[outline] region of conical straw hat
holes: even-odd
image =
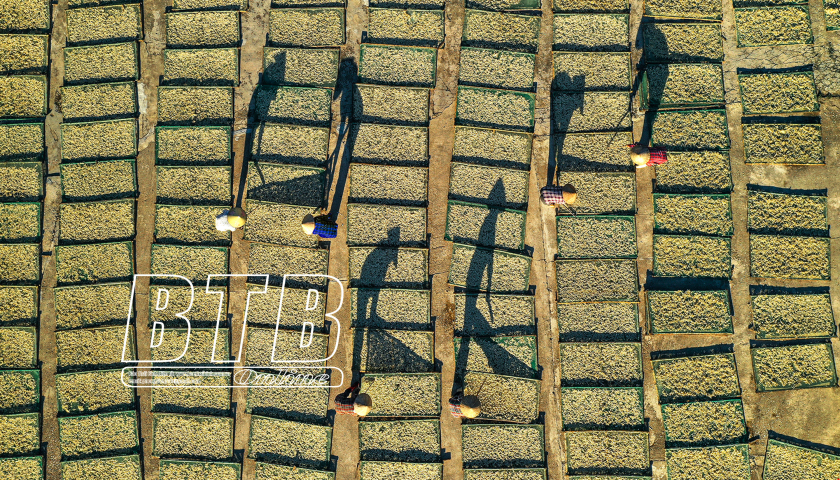
[[[460,408],[462,414],[467,418],[475,418],[480,415],[481,411],[480,401],[477,396],[472,395],[468,395],[463,397],[461,401]]]
[[[564,202],[568,205],[575,204],[577,197],[577,193],[575,187],[570,184],[567,184],[562,187],[562,195]]]
[[[228,213],[228,222],[232,227],[236,228],[240,228],[245,225],[247,218],[247,214],[242,208],[236,207],[231,209]]]
[[[314,218],[310,213],[303,218],[301,226],[304,232],[309,235],[313,234],[315,227],[315,223]]]
[[[631,159],[637,167],[645,167],[650,159],[650,152],[649,148],[640,145],[636,145],[631,148]]]
[[[354,412],[359,416],[366,416],[370,412],[372,404],[372,400],[370,396],[365,393],[360,393],[354,401]]]

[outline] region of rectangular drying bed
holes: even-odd
[[[434,88],[437,59],[437,50],[433,48],[362,44],[360,52],[359,61],[358,83]]]
[[[349,202],[354,203],[384,204],[414,206],[425,206],[428,199],[428,180],[429,168],[357,164],[351,164],[349,170]]]
[[[22,457],[0,458],[0,474],[11,480],[43,480],[44,476],[44,457],[40,456]],[[132,480],[130,476],[126,476],[125,478]],[[137,480],[141,480],[138,475]]]
[[[281,48],[265,47],[263,51],[263,74],[261,83],[271,85],[304,86],[335,87],[337,80],[339,68],[339,49],[335,48],[314,49],[285,47]]]
[[[329,129],[324,127],[317,127],[268,123],[260,123],[254,127],[254,135],[251,153],[251,160],[258,162],[270,162],[318,167],[324,166],[327,160],[327,154],[329,146]]]
[[[443,480],[443,467],[442,463],[416,463],[394,462],[384,462],[362,461],[359,468],[359,476],[360,480],[384,480],[398,478],[414,478],[430,480]],[[312,480],[321,480],[320,476],[319,478]]]
[[[571,473],[583,472],[588,473],[639,475],[648,472],[650,467],[648,432],[605,431],[566,432],[567,469]]]
[[[830,242],[827,238],[778,236],[750,234],[750,273],[751,277],[828,280],[832,277],[830,271]]]
[[[25,162],[40,161],[43,157],[45,150],[44,123],[15,123],[13,124],[0,124],[0,161],[5,162],[12,161]]]
[[[836,329],[829,294],[778,295],[755,295],[751,297],[751,303],[753,315],[753,325],[757,338],[798,338],[831,337],[836,333]]]
[[[351,286],[357,287],[406,288],[425,288],[428,282],[428,250],[419,248],[373,247],[351,247],[349,254],[349,265]]]
[[[788,235],[800,235],[829,236],[829,227],[827,217],[828,201],[826,196],[781,194],[757,191],[748,191],[748,231],[758,233],[774,233]]]
[[[554,140],[556,148],[557,171],[584,172],[628,172],[634,170],[627,145],[633,143],[632,133],[628,132],[613,132],[611,133],[595,133],[559,134],[555,135]]]
[[[538,49],[541,20],[539,16],[518,15],[507,13],[466,9],[462,38],[462,46],[535,53]]]
[[[478,48],[463,47],[461,51],[458,83],[463,85],[514,90],[525,90],[530,91],[534,90],[535,58],[534,54]]]
[[[194,282],[193,290],[182,281],[176,285],[150,285],[148,304],[137,308],[148,308],[149,324],[150,326],[157,322],[164,324],[166,328],[186,328],[186,322],[175,315],[188,309],[188,313],[184,314],[190,321],[191,327],[216,327],[217,320],[221,320],[221,326],[225,326],[224,314],[227,306],[226,298],[228,293],[224,287],[211,285],[211,293],[206,293],[206,277],[202,281]],[[154,278],[151,283],[157,283],[159,279]]]
[[[475,291],[484,291],[502,293],[523,293],[529,289],[531,258],[525,255],[516,254],[503,251],[458,244],[454,244],[448,283],[452,285]]]
[[[401,330],[423,330],[430,331],[434,329],[430,316],[430,292],[426,290],[353,288],[351,288],[350,293],[350,317],[352,326],[358,328],[377,328]]]
[[[779,480],[796,476],[803,478],[807,478],[818,475],[829,478],[834,477],[840,469],[840,457],[816,450],[804,448],[800,446],[787,443],[777,440],[769,439],[766,451],[766,457],[764,471],[764,478],[768,480]]]
[[[538,378],[537,343],[535,336],[505,336],[501,337],[455,337],[454,341],[456,365],[456,377],[462,378],[465,374],[469,376],[473,373],[484,373],[523,378]]]
[[[117,118],[132,116],[137,113],[137,95],[135,82],[123,82],[121,83],[113,83],[67,86],[61,88],[61,106],[65,121],[72,120],[91,120]]]
[[[429,10],[411,10],[376,8],[369,8],[369,25],[366,34],[366,42],[384,44],[424,46],[436,47],[444,42],[444,12]]]
[[[835,0],[824,0],[823,4],[825,17],[826,29],[829,31],[835,31],[840,30],[840,3]]]
[[[134,348],[134,335],[130,328],[127,336],[126,327],[114,326],[71,330],[56,332],[57,367],[60,371],[89,369],[114,368],[122,366],[123,358],[130,360],[135,359]]]
[[[334,480],[335,473],[327,471],[313,470],[297,467],[278,465],[261,462],[255,462],[256,471],[255,472],[255,480],[275,480],[279,478],[284,479],[293,479],[297,477],[303,480]],[[232,479],[235,480],[239,478],[238,476]],[[364,463],[361,468],[364,469]]]
[[[635,216],[556,216],[556,227],[559,258],[637,258]]]
[[[629,90],[631,86],[631,61],[629,52],[553,52],[553,66],[554,76],[551,89],[562,91],[620,90]]]
[[[65,415],[73,415],[132,410],[135,406],[135,389],[125,386],[122,381],[123,370],[102,370],[55,375],[55,383],[58,411]],[[127,375],[134,370],[126,370],[126,382],[132,382]]]
[[[268,45],[280,47],[310,47],[342,46],[345,41],[345,8],[281,8],[283,9],[270,9],[268,23]]]
[[[553,12],[591,12],[595,13],[612,12],[628,12],[630,8],[628,0],[553,0]]]
[[[428,124],[429,118],[429,104],[430,90],[427,88],[378,85],[368,85],[358,84],[354,90],[352,120],[356,122],[390,124],[412,126],[424,126]]]
[[[40,279],[40,244],[0,244],[0,267],[2,267],[2,273],[0,273],[0,283],[5,284],[37,284]]]
[[[561,303],[557,304],[560,335],[561,341],[568,342],[582,341],[586,342],[603,340],[607,339],[613,341],[630,341],[639,339],[639,313],[638,304],[629,302],[616,302],[610,303],[605,302],[601,303]]]
[[[692,1],[649,0],[645,5],[645,16],[658,17],[701,20],[715,20],[720,21],[722,18],[722,7],[721,3],[714,0],[707,0],[698,2]]]
[[[674,333],[695,333],[699,334],[720,333],[733,333],[733,327],[730,302],[728,292],[724,290],[716,291],[674,291],[650,290],[647,293],[648,309],[648,318],[651,332],[655,334]]]
[[[398,420],[392,421],[369,422],[365,421],[359,422],[359,447],[361,461],[386,461],[420,463],[441,462],[440,433],[440,420]]]
[[[28,202],[30,203],[0,203],[0,241],[12,243],[23,242],[36,242],[40,239],[41,233],[41,203]]]
[[[185,385],[172,387],[153,388],[151,398],[151,408],[153,412],[175,413],[205,415],[227,415],[231,408],[231,373],[215,372],[213,376],[197,376],[188,378],[190,383]],[[170,377],[171,381],[182,380],[186,379],[177,375],[182,372],[176,370],[160,379],[166,381],[166,377]]]
[[[481,411],[478,420],[491,420],[518,423],[531,423],[536,421],[539,414],[540,386],[540,380],[475,372],[469,372],[464,377],[464,394],[478,396],[481,402]],[[512,403],[511,398],[517,399]]]
[[[0,413],[6,414],[28,412],[39,410],[40,404],[40,370],[4,370],[0,372]]]
[[[467,293],[460,293],[455,295],[454,326],[456,336],[536,335],[536,330],[534,311],[534,297],[523,295],[510,295]]]
[[[0,8],[0,30],[5,31],[11,31],[18,30],[22,31],[45,30],[49,30],[51,25],[50,8],[50,2],[46,0],[16,0],[16,1],[3,4]]]
[[[522,250],[524,246],[526,217],[526,211],[496,208],[480,204],[453,201],[449,201],[448,206],[445,239],[450,241],[492,248],[496,247],[514,250]]]
[[[629,92],[561,92],[554,91],[552,95],[552,127],[556,133],[569,133],[619,131],[630,130],[631,124],[630,105],[631,101]]]
[[[441,394],[441,373],[401,373],[399,374],[366,374],[362,376],[360,390],[371,396],[373,408],[366,418],[387,417],[439,417],[441,408],[440,402]]]
[[[830,343],[817,343],[811,344],[758,347],[750,349],[752,358],[757,390],[759,392],[819,387],[832,387],[837,384],[837,380],[832,347]]]
[[[40,440],[41,434],[39,413],[24,413],[26,414],[4,415],[0,415],[0,435],[5,439],[0,449],[0,454],[7,456],[13,455],[17,456],[34,455],[40,453]]]
[[[424,332],[401,330],[355,329],[353,333],[354,340],[353,349],[353,368],[363,372],[390,373],[414,373],[431,372],[434,368],[434,332]]]
[[[743,407],[740,399],[729,400],[662,405],[662,416],[664,421],[665,435],[665,442],[668,447],[694,447],[714,445],[725,445],[746,441],[748,433],[746,426]]]
[[[554,14],[553,37],[553,49],[559,51],[587,51],[610,52],[624,52],[629,51],[630,44],[629,35],[629,14],[606,14],[602,13],[590,14],[563,14]]]
[[[228,272],[228,249],[223,247],[191,246],[184,246],[157,244],[151,244],[151,273],[159,275],[179,275],[187,278],[195,284],[205,284],[208,280],[208,274],[223,274]],[[171,282],[176,280],[172,278],[155,279],[156,282]],[[183,280],[177,280],[182,285]]]
[[[248,325],[258,325],[300,331],[306,322],[312,324],[317,331],[323,331],[325,323],[325,312],[326,298],[319,292],[313,292],[304,289],[288,288],[281,288],[269,286],[266,293],[261,293],[263,285],[247,285],[249,295],[248,302]],[[280,317],[278,321],[278,312]]]
[[[127,242],[69,245],[55,247],[56,269],[57,280],[59,284],[97,283],[130,279],[134,273],[133,242]]]
[[[239,82],[239,51],[235,48],[220,48],[216,49],[164,49],[164,72],[162,80],[164,84],[171,85],[233,86],[237,86]]]
[[[539,10],[540,6],[540,1],[536,0],[467,0],[466,7],[484,10],[498,11],[523,10]]]
[[[62,161],[74,161],[120,159],[134,157],[137,153],[137,122],[133,119],[111,121],[72,123],[62,123],[61,128],[61,149]]]
[[[633,430],[642,429],[645,423],[644,412],[643,389],[639,387],[624,387],[612,388],[569,387],[561,389],[563,430]]]
[[[699,478],[725,478],[731,480],[749,480],[751,476],[751,464],[748,444],[736,445],[674,449],[666,449],[666,461],[669,480],[691,480]]]
[[[172,12],[166,14],[166,40],[168,48],[183,48],[196,47],[200,48],[217,47],[238,47],[240,43],[240,26],[239,13],[235,11],[225,11],[221,12]]]
[[[725,104],[722,66],[718,64],[700,63],[689,63],[687,64],[650,64],[646,66],[642,79],[640,99],[641,107],[646,110],[650,108],[670,108],[704,106],[716,106]]]
[[[111,44],[81,47],[68,47],[63,50],[65,69],[64,81],[66,85],[109,82],[132,81],[139,78],[139,52],[137,42]]]
[[[322,204],[326,179],[326,172],[323,168],[303,166],[270,164],[254,162],[249,162],[248,167],[247,183],[248,191],[248,198],[253,200],[314,207]]]
[[[90,162],[83,162],[60,165],[62,196],[63,201],[70,202],[105,200],[119,198],[134,198],[137,194],[137,188],[134,159]]]
[[[37,324],[38,314],[39,290],[37,286],[0,286],[0,304],[4,305],[4,309],[0,310],[0,326],[10,326],[14,325],[27,326],[33,326]]]
[[[157,347],[151,349],[151,360],[160,362],[171,361],[175,365],[207,365],[214,361],[218,362],[227,360],[230,356],[229,347],[229,329],[223,328],[216,329],[212,328],[205,329],[193,328],[189,330],[180,328],[171,328],[176,325],[169,324],[167,330],[167,339]]]
[[[2,354],[0,361],[0,368],[9,369],[20,369],[33,368],[37,367],[38,357],[37,353],[38,347],[38,337],[35,327],[0,327],[0,350]]]
[[[718,63],[722,62],[724,57],[721,28],[720,23],[648,23],[643,27],[644,51],[645,59],[650,63],[693,63],[704,62]]]
[[[634,302],[638,300],[638,277],[635,260],[609,259],[593,259],[589,260],[570,260],[556,261],[556,271],[558,288],[557,297],[559,302],[606,302],[625,301]]]
[[[729,148],[730,144],[726,114],[725,110],[691,110],[686,111],[658,112],[654,119],[652,129],[652,143],[656,146],[663,147],[669,150],[725,150]]]
[[[737,398],[741,395],[734,354],[715,354],[707,355],[653,360],[653,371],[660,400],[660,404],[691,402]]]
[[[744,114],[806,112],[819,111],[819,106],[813,72],[775,73],[738,75]]]
[[[465,469],[482,468],[544,468],[544,425],[463,424],[462,428],[463,461]]]
[[[331,103],[332,91],[326,88],[314,87],[280,86],[261,85],[255,92],[255,115],[260,121],[317,126],[328,126],[331,116]]]
[[[284,361],[295,360],[300,362],[292,362],[293,366],[300,365],[303,361],[305,366],[319,366],[325,363],[319,360],[327,357],[328,335],[320,334],[313,334],[311,344],[303,349],[300,345],[302,340],[309,341],[300,331],[278,330],[271,328],[256,328],[248,327],[247,332],[247,343],[244,366],[263,367],[276,364],[282,367]],[[272,363],[272,353],[274,358]]]
[[[561,382],[564,387],[618,387],[641,386],[643,377],[641,353],[641,347],[639,343],[560,343],[560,359],[563,376]]]
[[[722,193],[729,192],[732,188],[732,181],[730,171],[729,150],[719,151],[668,152],[668,163],[656,166],[656,190],[661,192],[674,193]]]
[[[133,238],[135,234],[135,199],[113,200],[97,202],[64,203],[60,204],[59,241],[63,243],[76,243],[123,240]]]
[[[453,163],[451,167],[449,199],[458,201],[476,203],[507,208],[523,210],[527,207],[530,175],[528,171],[459,163]]]
[[[139,447],[137,414],[134,410],[85,416],[64,417],[58,419],[59,442],[62,459],[73,459],[94,456],[130,454],[137,452]]]
[[[743,124],[744,144],[747,164],[757,164],[761,163],[803,165],[824,164],[825,160],[821,130],[821,126],[817,124],[756,124]]]
[[[428,166],[429,158],[429,140],[427,127],[420,127],[368,124],[351,124],[349,141],[352,141],[352,163],[359,163],[383,165],[424,167]],[[392,141],[396,137],[400,141]]]
[[[252,385],[248,388],[246,400],[246,412],[253,415],[273,417],[313,424],[324,424],[327,420],[329,398],[332,391],[328,388],[295,388],[261,387]],[[284,371],[288,373],[303,375],[316,375],[320,373],[311,369],[292,369]]]
[[[768,46],[798,44],[812,44],[814,40],[811,28],[810,14],[807,5],[791,5],[787,6],[748,8],[741,8],[735,9],[735,21],[738,47]]]
[[[0,38],[0,55],[5,60],[0,66],[0,74],[46,73],[48,63],[49,35],[2,34]]]
[[[237,480],[241,478],[241,465],[234,463],[212,462],[186,461],[184,460],[160,460],[159,476],[161,480],[176,480],[185,478],[195,480],[211,478],[215,480]]]
[[[531,93],[501,90],[458,86],[456,120],[459,124],[471,126],[479,126],[512,130],[523,130],[530,131],[534,125],[535,94]]]
[[[141,465],[141,461],[139,455],[132,455],[128,456],[120,456],[92,459],[87,459],[61,462],[60,476],[61,480],[67,480],[83,478],[92,480],[101,478],[102,480],[115,477],[127,480],[142,480]]]
[[[670,235],[654,235],[653,251],[654,275],[666,277],[730,278],[732,272],[731,251],[731,242],[729,238],[719,237],[686,236]]]
[[[141,4],[134,4],[74,9],[70,9],[66,12],[67,30],[67,44],[75,44],[112,43],[139,40],[143,39],[143,13]]]
[[[416,9],[443,10],[445,7],[445,0],[372,0],[369,6],[376,8],[407,9]]]
[[[347,205],[347,244],[351,246],[389,246],[422,247],[426,245],[427,213],[425,208],[369,204],[354,204]]]
[[[173,5],[173,10],[238,10],[243,11],[247,10],[249,4],[248,0],[174,0]]]
[[[44,117],[47,112],[47,80],[46,76],[30,76],[16,75],[0,77],[0,90],[8,92],[14,91],[15,94],[0,99],[0,118]]]
[[[231,200],[231,166],[194,166],[157,166],[157,201],[166,204],[226,205]]]
[[[227,165],[232,163],[233,157],[231,147],[231,126],[208,126],[194,127],[190,126],[172,127],[157,126],[155,130],[156,140],[156,165]]]
[[[319,249],[282,246],[252,242],[250,248],[248,268],[249,282],[265,283],[265,278],[257,276],[268,275],[270,285],[284,285],[284,275],[292,275],[292,276],[285,280],[285,285],[294,288],[320,288],[326,285],[326,280],[321,278],[295,277],[293,275],[326,275],[328,271],[329,250]]]
[[[164,243],[196,244],[211,245],[227,245],[230,241],[230,232],[223,232],[215,229],[215,218],[227,210],[227,207],[199,206],[194,205],[186,206],[156,204],[155,209],[155,242]]]
[[[723,236],[731,236],[734,230],[732,216],[730,195],[691,194],[687,195],[659,194],[654,194],[654,231],[661,233],[678,234],[693,234]]]
[[[186,125],[207,124],[225,125],[233,122],[234,89],[229,87],[158,87],[158,121],[163,124],[182,124]]]
[[[525,170],[530,170],[532,137],[529,133],[497,130],[493,129],[461,126],[456,126],[452,161],[496,167]]]
[[[152,454],[159,457],[188,457],[224,460],[233,457],[233,438],[234,418],[188,415],[154,413],[153,418],[153,441]]]
[[[287,205],[282,204],[254,201],[248,201],[248,222],[244,228],[244,240],[273,243],[281,245],[316,248],[318,244],[318,238],[304,233],[300,226],[301,219],[312,212],[312,207]]]

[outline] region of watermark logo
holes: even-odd
[[[193,332],[193,326],[188,316],[195,302],[197,288],[192,281],[182,275],[160,274],[135,274],[133,279],[121,361],[130,365],[123,368],[122,381],[128,387],[211,388],[230,388],[238,386],[265,388],[330,388],[330,376],[327,372],[338,372],[341,381],[336,384],[342,385],[344,375],[340,368],[325,365],[337,352],[338,341],[326,357],[320,359],[313,345],[317,327],[309,321],[301,321],[297,359],[284,358],[277,344],[281,335],[288,335],[288,330],[280,329],[289,282],[311,282],[324,280],[338,284],[340,295],[338,305],[333,311],[324,314],[332,323],[340,338],[341,326],[336,314],[342,308],[344,301],[344,287],[338,279],[329,275],[307,274],[291,274],[283,276],[269,365],[242,365],[249,310],[254,295],[269,294],[269,275],[214,274],[208,275],[203,294],[219,296],[212,345],[207,363],[200,366],[186,365],[181,361],[188,353]],[[132,323],[137,306],[135,301],[137,282],[140,278],[158,279],[169,283],[176,281],[189,288],[189,301],[185,308],[172,300],[172,288],[156,284],[150,293],[151,308],[156,312],[170,315],[179,321],[178,330],[160,321],[152,321],[149,347],[155,360],[137,360],[132,358]],[[214,281],[231,279],[236,277],[259,278],[263,279],[262,288],[248,290],[242,324],[242,332],[235,358],[226,358],[225,351],[225,297],[227,290],[214,285]],[[304,311],[313,311],[326,302],[326,294],[311,287],[307,292]],[[229,385],[207,384],[207,377],[228,377],[232,379]],[[178,348],[180,344],[171,342],[183,342],[183,349]]]

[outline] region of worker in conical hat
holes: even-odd
[[[247,214],[243,208],[235,207],[229,210],[224,210],[215,220],[215,224],[218,231],[233,231],[244,226],[247,219]]]
[[[549,206],[566,205],[572,205],[576,203],[577,199],[577,192],[574,186],[570,184],[567,184],[561,187],[552,185],[544,187],[540,190],[540,198],[542,203]]]
[[[481,412],[481,403],[477,396],[473,395],[468,395],[464,396],[462,391],[458,391],[454,396],[449,399],[449,403],[450,413],[457,418],[477,418]]]
[[[356,396],[354,402],[353,409],[355,414],[360,417],[363,417],[370,413],[372,406],[372,400],[370,396],[366,393],[361,393]]]
[[[301,226],[304,232],[309,235],[316,235],[322,238],[336,238],[337,234],[337,224],[331,220],[329,216],[322,210],[320,215],[316,216],[309,214],[304,217],[302,221]]]
[[[649,147],[639,144],[627,145],[631,150],[631,159],[636,167],[637,168],[643,168],[647,166],[665,164],[668,160],[666,150],[663,148]]]
[[[343,392],[335,397],[335,408],[337,414],[348,415],[353,415],[361,417],[366,416],[370,411],[372,407],[372,399],[367,393],[359,393],[360,385],[357,381]]]

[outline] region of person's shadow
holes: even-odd
[[[361,108],[363,105],[354,105],[354,102],[362,102],[356,84],[358,76],[358,67],[355,58],[346,58],[340,63],[338,81],[332,97],[333,101],[339,100],[340,117],[338,127],[338,136],[335,148],[329,156],[326,165],[326,187],[322,207],[326,209],[329,205],[329,217],[334,220],[338,217],[349,172],[349,166],[358,133],[358,126],[352,123],[354,108]],[[334,192],[332,205],[329,204],[331,185],[337,177],[337,181]],[[343,141],[345,146],[342,152],[341,147]]]
[[[562,154],[565,138],[573,116],[577,110],[582,114],[584,110],[585,75],[578,75],[571,77],[567,72],[561,72],[555,76],[552,86],[557,90],[552,91],[552,120],[551,124],[552,132],[550,137],[548,170],[546,180],[548,186],[553,185],[556,180],[557,172],[566,168],[558,164]],[[585,160],[577,159],[581,164]]]
[[[382,245],[375,248],[371,251],[361,268],[359,278],[354,286],[374,288],[392,288],[396,285],[391,285],[385,282],[388,270],[392,266],[397,267],[399,248]],[[378,295],[372,295],[358,301],[357,312],[360,316],[364,316],[369,304],[371,305],[371,316],[376,316],[376,310],[378,302]],[[400,238],[400,226],[389,229],[386,245],[393,245],[398,243]]]
[[[652,129],[654,120],[662,100],[669,73],[668,64],[650,64],[655,66],[649,67],[648,56],[655,59],[664,58],[667,52],[647,51],[647,45],[667,45],[667,40],[659,29],[647,27],[648,23],[643,23],[638,30],[636,41],[637,48],[646,48],[644,54],[637,65],[635,79],[631,91],[631,97],[639,95],[639,105],[645,112],[642,132],[638,144],[649,146],[652,139]],[[653,76],[652,71],[657,71],[659,75]]]

